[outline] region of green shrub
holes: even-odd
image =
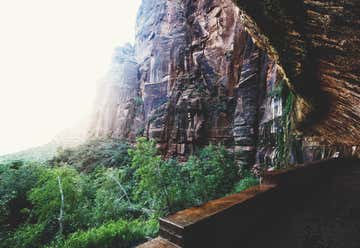
[[[0,244],[0,247],[9,248],[7,247],[26,248],[36,248],[41,247],[41,237],[45,227],[43,224],[27,224],[22,226],[21,226],[10,236],[8,240],[6,240]]]
[[[53,244],[52,247],[61,248],[96,248],[100,247],[105,248],[125,248],[133,246],[145,240],[146,236],[153,234],[154,230],[152,229],[158,229],[157,224],[153,221],[144,222],[142,221],[129,221],[119,220],[121,221],[111,222],[96,228],[93,228],[87,231],[76,232],[69,237],[66,241],[61,241],[56,244]]]
[[[156,218],[222,196],[232,189],[237,179],[237,170],[232,157],[224,147],[211,145],[203,149],[195,156],[191,156],[187,162],[181,163],[173,159],[164,160],[158,153],[155,141],[139,138],[134,148],[130,149],[128,145],[120,141],[110,140],[92,141],[85,145],[71,150],[64,150],[47,165],[25,164],[21,161],[0,165],[0,248],[43,247],[50,244],[50,247],[129,247],[157,234],[159,226]]]
[[[183,170],[189,185],[190,192],[187,194],[195,201],[194,204],[199,204],[222,196],[231,190],[237,179],[237,168],[234,162],[234,158],[229,154],[223,146],[209,145],[200,151],[199,156],[192,156],[185,164]]]
[[[133,179],[133,172],[130,170],[125,168],[121,169],[117,168],[107,169],[98,174],[98,175],[94,182],[96,189],[94,204],[92,211],[93,222],[97,225],[119,218],[135,218],[140,216],[142,212],[137,211],[134,203],[131,197],[132,193],[135,187]]]
[[[25,210],[31,208],[31,202],[27,198],[27,194],[37,183],[40,175],[44,168],[42,166],[32,165],[23,165],[17,162],[15,163],[6,164],[0,166],[0,231],[8,228],[14,228],[26,221],[29,216],[29,212]]]
[[[187,162],[181,165],[174,160],[163,161],[157,153],[155,142],[140,138],[137,141],[136,149],[129,151],[132,161],[132,165],[136,170],[135,174],[138,183],[134,198],[144,203],[148,207],[155,210],[160,215],[169,213],[187,207],[200,204],[212,199],[222,196],[232,189],[237,179],[237,168],[231,155],[221,146],[210,145],[201,150],[198,156],[191,156]]]
[[[253,186],[255,186],[259,184],[259,180],[256,178],[251,176],[247,176],[239,181],[234,187],[233,192],[236,193],[240,192],[249,188]]]
[[[135,172],[134,174],[137,184],[133,194],[134,199],[143,203],[143,205],[160,212],[166,208],[171,209],[171,204],[168,200],[167,196],[168,194],[167,187],[164,182],[167,179],[163,177],[168,173],[165,172],[167,163],[163,161],[156,148],[155,141],[151,140],[149,141],[144,138],[138,138],[135,149],[129,150],[129,154],[131,158],[131,165]]]
[[[70,164],[72,166],[81,171],[91,172],[97,168],[102,167],[110,168],[113,167],[122,167],[126,166],[130,163],[129,159],[128,152],[127,152],[130,147],[128,143],[122,140],[107,138],[109,139],[98,139],[89,141],[86,143],[75,148],[69,149],[62,149],[58,150],[57,155],[48,162],[54,166],[64,163]]]
[[[86,228],[88,225],[88,218],[90,213],[88,197],[85,193],[87,186],[86,182],[83,177],[73,168],[64,165],[63,167],[48,169],[43,171],[36,185],[29,193],[28,197],[31,201],[33,206],[33,219],[39,223],[51,223],[55,222],[57,227],[60,210],[62,206],[59,182],[60,178],[61,190],[62,188],[64,198],[63,215],[64,234],[70,233],[80,228]],[[55,235],[59,228],[56,228]]]

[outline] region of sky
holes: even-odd
[[[133,43],[134,39],[136,13],[141,0],[0,0],[0,155],[18,151],[47,143],[62,130],[73,126],[88,115],[92,109],[98,81],[108,70],[114,48],[127,42]]]

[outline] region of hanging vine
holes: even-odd
[[[282,105],[282,111],[281,116],[274,118],[272,122],[268,123],[270,124],[269,128],[274,127],[274,140],[272,141],[275,148],[275,151],[272,159],[271,166],[275,166],[277,168],[282,168],[288,166],[291,159],[293,143],[297,141],[294,133],[293,116],[296,97],[294,93],[289,88],[286,83],[285,80],[281,80],[273,90],[266,95],[273,99],[281,99]]]
[[[282,115],[279,120],[280,127],[276,135],[276,152],[274,161],[276,167],[286,167],[290,160],[292,143],[294,142],[293,125],[293,113],[295,97],[294,93],[284,86],[282,90],[283,100],[284,104],[283,105],[283,110]]]

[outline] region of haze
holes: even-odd
[[[108,68],[114,48],[127,42],[133,42],[134,37],[136,13],[141,0],[23,0],[0,1],[0,154],[4,154],[18,151],[31,147],[41,145],[48,142],[62,130],[73,126],[82,119],[89,115],[94,99],[97,81],[103,76]]]

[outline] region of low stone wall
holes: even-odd
[[[262,184],[251,188],[242,192],[209,202],[202,205],[181,211],[165,218],[160,219],[160,240],[171,245],[177,245],[181,247],[249,247],[253,248],[260,247],[305,247],[309,248],[313,247],[356,248],[360,243],[360,203],[360,160],[342,159],[332,159],[298,166],[290,169],[268,172],[263,175]],[[151,246],[147,245],[142,247],[159,247],[153,240]]]

